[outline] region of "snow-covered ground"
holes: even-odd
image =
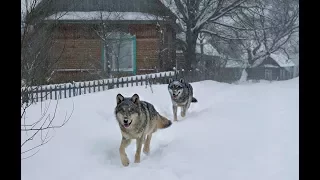
[[[179,122],[175,122],[171,127],[156,132],[151,142],[151,151],[149,157],[142,153],[141,164],[134,164],[135,145],[134,141],[126,150],[131,163],[128,167],[123,167],[118,153],[121,137],[119,128],[113,114],[116,103],[116,94],[121,93],[126,96],[138,93],[141,99],[153,103],[160,113],[172,119],[171,101],[167,89],[167,85],[154,85],[152,94],[149,87],[142,86],[116,89],[59,100],[55,123],[59,124],[66,116],[70,114],[74,105],[73,115],[67,124],[62,128],[49,133],[54,136],[49,143],[41,147],[39,152],[34,156],[22,161],[22,171],[21,175],[23,180],[72,180],[141,179],[156,180],[160,179],[173,180],[179,179],[190,180],[196,179],[237,180],[298,180],[299,176],[299,139],[298,125],[299,121],[299,77],[291,80],[271,83],[266,81],[236,85],[207,81],[192,83],[198,103],[192,104],[186,117],[182,119],[178,116]],[[41,104],[39,103],[28,108],[26,122],[36,120],[41,116],[40,112]],[[53,111],[56,101],[52,101],[49,111]],[[26,134],[22,133],[22,139],[26,138]],[[31,152],[23,155],[28,156]],[[42,104],[42,108],[46,105]]]

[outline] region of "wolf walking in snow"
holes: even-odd
[[[135,163],[139,163],[142,145],[144,143],[143,153],[149,154],[150,148],[150,142],[152,137],[152,133],[156,132],[158,128],[159,129],[163,129],[169,127],[172,123],[171,121],[164,117],[159,114],[152,104],[145,101],[141,101],[138,95],[136,93],[131,97],[123,97],[120,93],[116,97],[117,104],[115,110],[115,115],[120,127],[121,132],[122,136],[121,144],[119,149],[121,161],[124,166],[129,166],[129,160],[125,151],[132,139],[136,139],[136,144]]]
[[[169,79],[168,90],[169,92],[171,97],[172,103],[173,113],[174,117],[174,121],[177,121],[177,108],[180,107],[182,108],[181,112],[181,116],[184,118],[189,108],[191,103],[193,103],[198,102],[196,98],[193,97],[193,87],[182,78],[179,80],[174,80],[171,78]]]

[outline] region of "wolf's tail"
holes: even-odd
[[[171,126],[172,122],[166,118],[162,116],[159,114],[159,119],[157,121],[157,128],[160,129],[169,128],[167,127]]]
[[[191,102],[194,103],[198,102],[199,101],[195,98],[193,96]]]

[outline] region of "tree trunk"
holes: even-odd
[[[110,59],[109,54],[109,49],[108,44],[105,40],[104,45],[104,61],[103,66],[104,66],[103,68],[105,72],[106,77],[109,78],[111,73],[110,72],[109,66],[110,62],[109,64]]]
[[[186,52],[184,53],[185,59],[185,64],[184,69],[187,70],[191,70],[192,68],[192,63],[195,62],[196,62],[196,41],[198,36],[198,32],[193,32],[192,33],[191,28],[187,28],[186,37],[186,44],[187,42]]]

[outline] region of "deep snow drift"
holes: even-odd
[[[160,179],[173,180],[177,179],[256,180],[298,180],[299,176],[299,146],[299,78],[291,80],[271,83],[265,81],[253,84],[234,85],[208,81],[193,83],[195,97],[198,99],[198,103],[193,103],[186,117],[182,119],[178,109],[178,122],[174,122],[172,126],[167,129],[157,131],[152,137],[150,156],[142,154],[140,164],[134,164],[135,144],[134,140],[126,150],[131,163],[127,168],[121,165],[118,149],[120,144],[121,136],[119,128],[113,114],[116,103],[116,94],[121,93],[125,96],[130,96],[137,92],[141,99],[153,103],[159,112],[170,119],[173,117],[167,85],[154,85],[152,94],[149,87],[142,86],[116,89],[59,100],[55,121],[57,125],[74,109],[72,116],[68,123],[62,128],[49,132],[49,135],[54,135],[50,142],[40,148],[39,152],[34,156],[22,161],[22,180],[72,180],[141,179],[156,180]],[[40,108],[44,109],[48,101],[43,104],[39,103],[29,108],[26,117],[26,122],[34,121],[41,117]],[[52,101],[48,112],[53,112],[55,105],[58,101]],[[22,157],[30,155],[35,151],[23,154]],[[22,132],[22,139],[27,138],[26,134]],[[37,139],[30,146],[38,144]]]

